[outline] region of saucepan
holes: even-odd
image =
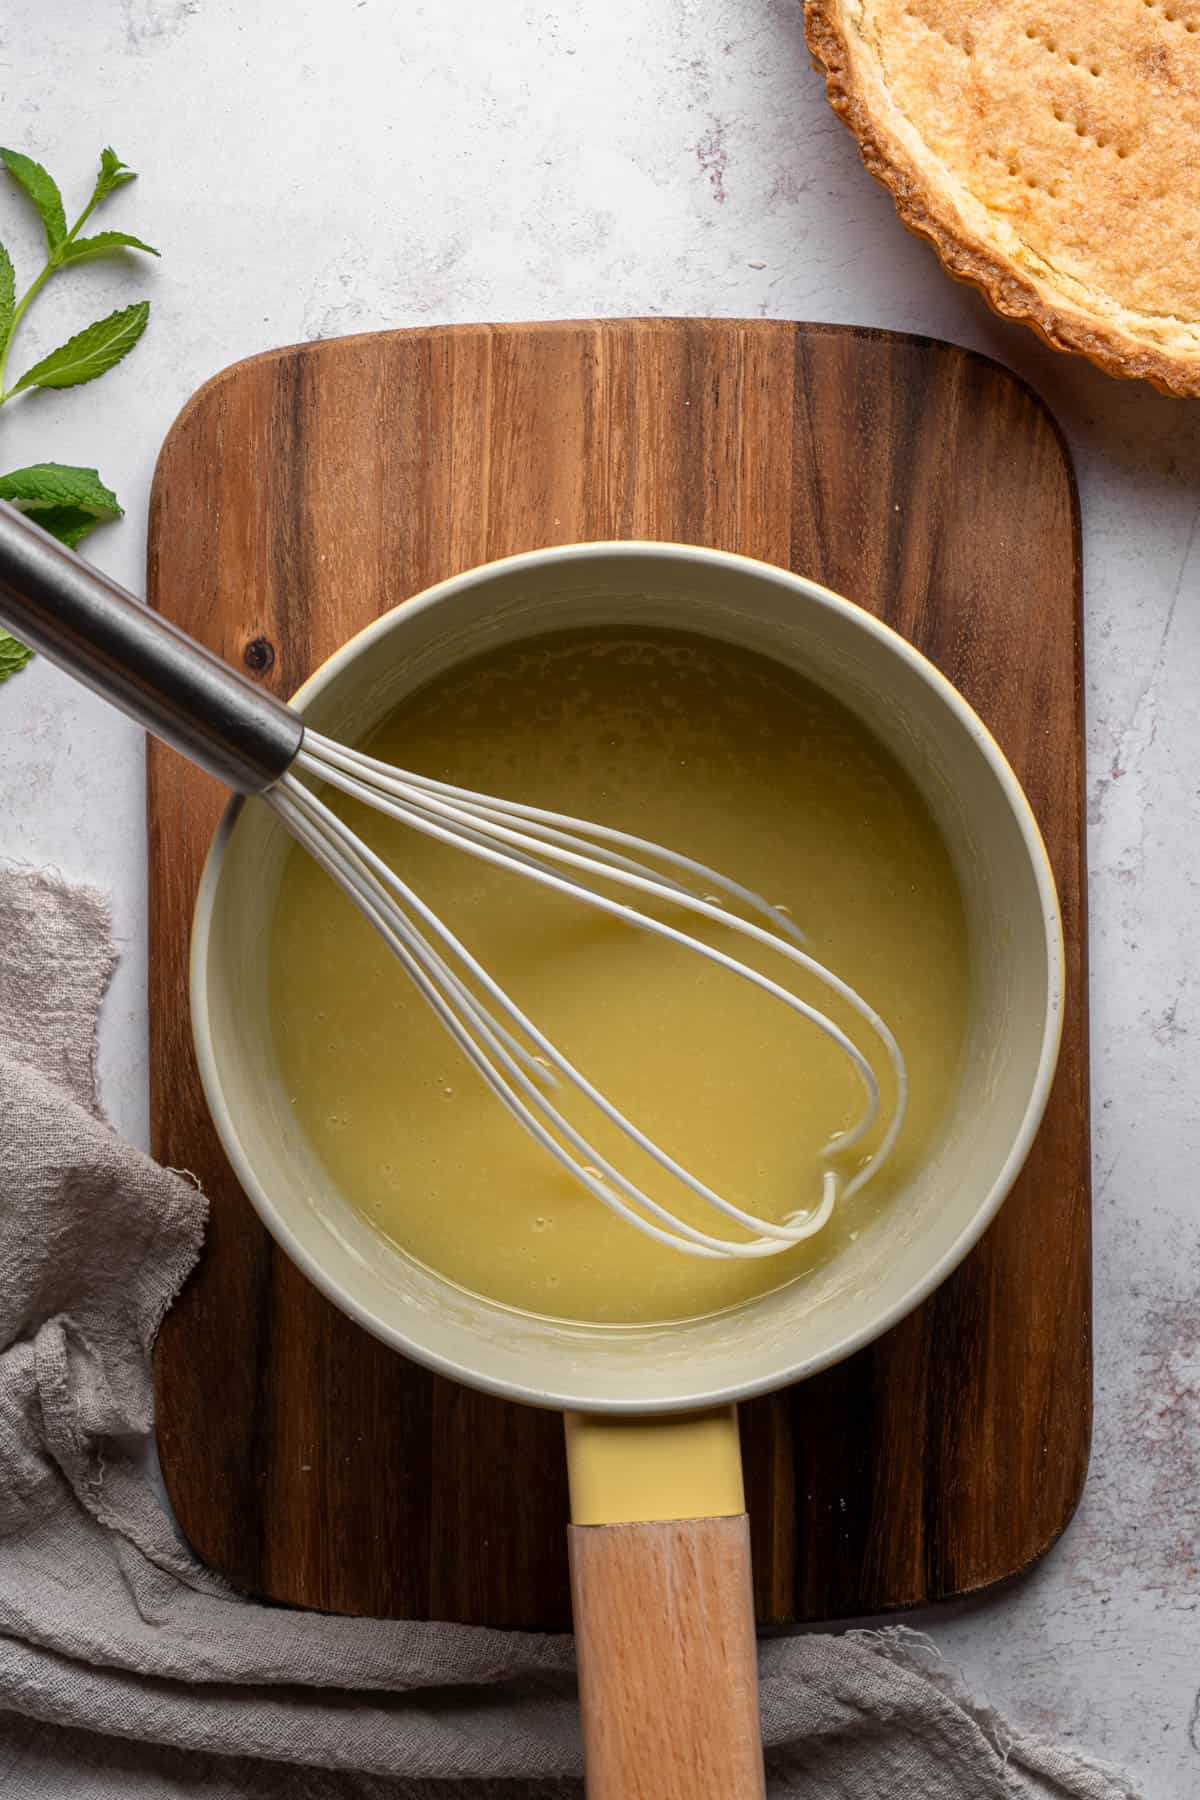
[[[728,1313],[665,1328],[595,1328],[538,1321],[472,1297],[383,1243],[321,1167],[293,1114],[273,1045],[264,950],[290,841],[264,807],[238,800],[226,811],[204,874],[195,918],[191,996],[197,1054],[212,1117],[246,1192],[280,1245],[335,1304],[399,1353],[492,1395],[565,1412],[571,1502],[570,1551],[588,1789],[595,1800],[641,1795],[688,1800],[744,1800],[763,1792],[749,1542],[737,1441],[736,1402],[824,1370],[890,1329],[956,1267],[995,1216],[1027,1156],[1050,1090],[1060,1038],[1065,966],[1054,880],[1032,811],[1001,751],[960,694],[903,639],[863,610],[802,577],[739,556],[661,543],[571,545],[510,558],[446,581],[377,620],[338,652],[304,686],[293,702],[316,729],[349,742],[360,740],[409,692],[463,660],[502,643],[569,626],[679,627],[754,650],[800,672],[853,710],[898,759],[923,795],[953,856],[967,914],[971,967],[968,1035],[955,1095],[923,1162],[868,1229],[806,1278]],[[397,1103],[403,1105],[403,1044],[397,1044]]]

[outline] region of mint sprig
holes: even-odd
[[[97,257],[131,250],[157,256],[159,252],[141,239],[122,231],[105,231],[81,238],[80,230],[99,205],[137,175],[107,146],[103,151],[90,200],[68,230],[61,192],[45,168],[24,153],[0,147],[0,163],[38,212],[46,236],[47,262],[18,300],[12,260],[0,243],[0,407],[35,388],[71,388],[98,378],[122,360],[142,335],[149,316],[149,302],[141,301],[90,324],[26,369],[8,388],[5,384],[9,352],[26,312],[49,280],[60,270]],[[95,470],[45,461],[0,476],[0,497],[34,517],[39,525],[72,549],[94,528],[121,515],[120,503]],[[26,664],[32,653],[0,628],[0,684]]]
[[[61,195],[56,184],[42,166],[20,152],[0,147],[0,161],[37,209],[45,229],[48,255],[45,265],[15,305],[0,339],[0,407],[20,393],[38,386],[70,387],[95,378],[122,359],[141,335],[149,315],[148,301],[89,327],[26,372],[9,388],[4,387],[9,351],[20,324],[33,300],[55,273],[74,262],[128,248],[158,256],[155,248],[124,233],[103,233],[81,241],[78,234],[89,217],[117,187],[135,178],[135,172],[127,168],[109,147],[102,152],[99,171],[88,204],[68,231]],[[87,338],[94,333],[113,353],[81,358],[76,355],[81,339]],[[50,366],[56,378],[45,379]]]

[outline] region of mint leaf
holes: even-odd
[[[8,253],[4,246],[0,243],[0,343],[6,337],[12,321],[15,299],[15,275],[12,263]]]
[[[92,201],[93,206],[101,201],[116,188],[136,179],[136,172],[126,166],[110,147],[106,147],[101,153],[100,168]]]
[[[149,302],[141,302],[115,312],[85,328],[25,372],[10,390],[13,394],[31,388],[68,388],[97,378],[122,360],[145,330],[149,312]]]
[[[69,463],[33,463],[27,468],[16,468],[0,478],[0,500],[10,500],[54,538],[74,551],[90,532],[114,518],[121,518],[121,503],[111,488],[107,488],[95,468],[75,468]]]
[[[137,249],[156,256],[161,255],[158,250],[133,235],[117,231],[108,231],[86,238],[73,239],[63,246],[60,259],[62,266],[123,248]]]
[[[110,518],[120,516],[123,509],[117,507],[114,513],[99,515],[80,506],[65,505],[61,506],[35,509],[22,508],[44,530],[71,549],[75,549],[87,534],[97,526]]]
[[[96,469],[44,462],[0,476],[0,499],[12,502],[45,530],[73,550],[95,526],[121,516],[122,509],[115,495],[101,480]]]
[[[102,481],[96,469],[53,463],[40,463],[0,475],[0,500],[10,501],[38,518],[38,522],[44,524],[40,514],[43,509],[71,506],[87,512],[97,520],[120,517],[122,510],[115,495]]]
[[[21,644],[6,631],[0,628],[0,684],[16,673],[31,659],[33,652]]]
[[[37,208],[44,226],[49,251],[53,254],[66,237],[67,229],[62,199],[57,185],[42,165],[19,152],[0,147],[0,160]]]

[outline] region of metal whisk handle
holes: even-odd
[[[0,624],[231,788],[246,793],[262,792],[280,778],[294,761],[305,735],[301,716],[250,681],[53,538],[11,505],[0,501]]]

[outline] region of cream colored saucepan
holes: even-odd
[[[309,723],[340,740],[358,741],[410,691],[463,659],[507,641],[566,626],[683,627],[763,653],[815,680],[869,724],[917,782],[951,849],[968,910],[973,979],[968,1051],[953,1113],[918,1175],[830,1265],[735,1312],[664,1329],[602,1329],[541,1323],[470,1297],[387,1247],[333,1184],[297,1127],[273,1049],[264,948],[290,840],[263,806],[236,801],[225,815],[205,873],[195,921],[191,999],[199,1062],[213,1118],[246,1191],[278,1242],[335,1304],[399,1352],[489,1393],[566,1412],[573,1521],[570,1542],[589,1793],[597,1800],[738,1800],[763,1793],[748,1537],[737,1448],[735,1402],[824,1369],[888,1330],[949,1274],[990,1223],[1022,1166],[1047,1101],[1060,1037],[1064,961],[1054,881],[1031,809],[996,744],[957,692],[902,639],[861,610],[805,579],[734,555],[660,544],[599,544],[553,549],[513,558],[444,582],[368,627],[311,678],[295,701]]]

